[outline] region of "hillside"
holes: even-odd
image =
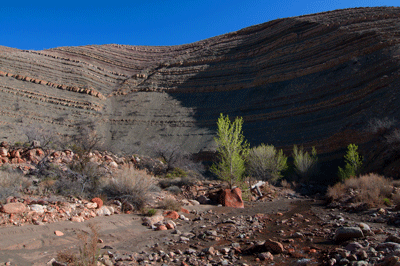
[[[363,130],[371,118],[400,118],[400,100],[398,87],[400,82],[400,8],[378,7],[340,10],[298,17],[279,19],[194,43],[168,47],[164,46],[94,45],[78,47],[62,47],[40,51],[31,51],[0,47],[0,139],[12,142],[20,140],[27,125],[53,127],[61,134],[75,134],[78,125],[93,125],[105,138],[109,148],[126,152],[148,153],[148,143],[161,139],[166,142],[181,144],[188,152],[212,151],[217,119],[220,113],[244,117],[244,134],[251,144],[269,143],[287,149],[294,144],[315,145],[320,153],[336,154],[350,143],[370,143],[374,136],[365,134]]]

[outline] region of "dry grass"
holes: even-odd
[[[31,181],[30,181],[21,173],[14,172],[10,171],[0,171],[0,201],[4,201],[7,197],[12,196],[16,196],[22,192],[31,185]]]
[[[384,198],[391,198],[393,189],[392,181],[389,179],[379,175],[372,173],[358,177],[354,177],[346,179],[344,183],[338,183],[333,186],[328,188],[327,195],[328,198],[333,201],[340,201],[351,198],[351,201],[365,203],[371,206],[381,206],[384,202]]]
[[[161,202],[159,208],[166,210],[169,210],[180,211],[182,206],[180,202],[173,198],[167,197]]]
[[[154,177],[150,175],[144,170],[138,170],[131,168],[126,168],[121,171],[117,172],[111,179],[109,179],[103,188],[103,192],[111,199],[119,199],[123,201],[131,203],[137,210],[141,210],[145,206],[147,199],[148,193],[152,188],[155,184]]]
[[[396,190],[396,191],[392,196],[392,203],[395,205],[400,206],[400,190]]]
[[[97,226],[91,223],[88,226],[90,230],[90,233],[85,232],[77,235],[80,241],[81,245],[79,248],[79,256],[75,255],[72,250],[66,250],[58,252],[57,257],[57,262],[68,263],[68,265],[77,266],[96,266],[100,255],[100,250],[98,247],[98,238],[99,240],[98,230]]]

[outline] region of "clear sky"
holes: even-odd
[[[0,45],[22,49],[33,50],[39,50],[63,46],[76,46],[96,44],[155,45],[173,45],[190,43],[237,30],[253,25],[277,19],[352,7],[373,6],[400,6],[400,0],[241,0],[146,0],[116,1],[108,0],[107,2],[99,1],[70,0],[49,2],[35,1],[3,1],[0,6]]]

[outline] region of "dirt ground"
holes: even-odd
[[[310,259],[314,265],[324,264],[324,255],[338,246],[329,239],[329,233],[323,233],[334,224],[333,217],[338,216],[350,223],[355,223],[361,220],[365,221],[368,215],[363,217],[357,214],[341,213],[337,210],[328,209],[318,201],[307,199],[281,199],[271,202],[251,202],[246,204],[244,209],[240,209],[207,205],[188,206],[187,210],[195,210],[185,216],[190,220],[175,220],[178,230],[182,232],[189,232],[197,236],[205,231],[219,228],[219,238],[207,238],[193,237],[186,243],[180,243],[170,230],[164,231],[156,231],[142,225],[142,216],[135,214],[123,214],[104,217],[97,217],[83,223],[77,223],[66,221],[51,224],[16,226],[0,228],[0,263],[10,262],[10,265],[44,265],[57,256],[57,252],[71,250],[78,252],[77,247],[81,244],[77,235],[83,232],[89,232],[88,223],[94,223],[98,229],[99,236],[104,242],[98,245],[103,253],[109,252],[113,253],[124,254],[157,252],[161,250],[165,252],[181,250],[183,251],[189,247],[199,250],[213,246],[216,250],[238,241],[242,250],[242,254],[237,262],[253,265],[261,264],[251,250],[251,245],[259,241],[263,241],[267,239],[277,240],[283,243],[286,249],[292,248],[293,252],[275,256],[274,265],[286,265],[302,258]],[[247,226],[237,221],[248,221],[257,216],[262,226]],[[391,228],[384,224],[370,224],[371,228],[376,229],[382,228],[397,233],[397,228]],[[294,232],[302,232],[310,237],[292,240]],[[63,236],[55,236],[55,230],[63,232]],[[229,226],[233,224],[237,225],[232,233]],[[309,249],[316,250],[310,254]]]

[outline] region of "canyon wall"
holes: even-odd
[[[269,143],[288,150],[294,144],[315,145],[320,154],[338,154],[350,143],[370,143],[374,136],[363,131],[370,119],[387,117],[400,120],[399,84],[400,80],[400,8],[377,7],[340,10],[291,18],[279,19],[194,43],[176,46],[134,46],[113,44],[76,47],[62,47],[40,51],[31,51],[0,47],[0,138],[11,142],[20,140],[26,126],[53,128],[60,134],[75,134],[80,125],[91,125],[105,138],[107,147],[129,153],[150,153],[149,144],[154,141],[179,144],[186,150],[193,153],[212,151],[214,147],[213,138],[216,132],[216,121],[221,113],[244,117],[244,134],[251,144]]]

